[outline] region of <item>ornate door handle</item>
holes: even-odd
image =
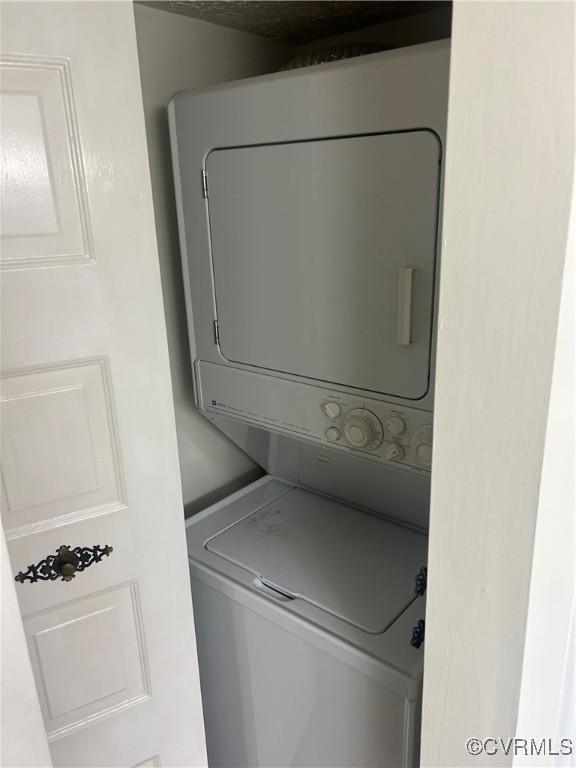
[[[425,631],[425,620],[421,618],[413,628],[410,643],[413,647],[417,649],[421,646],[424,641]]]
[[[415,578],[414,593],[419,596],[423,596],[425,594],[427,586],[427,566],[422,566],[419,571]]]
[[[62,545],[56,550],[56,554],[51,554],[36,564],[29,565],[25,572],[21,571],[16,575],[15,580],[20,583],[54,580],[59,578],[67,582],[72,580],[78,572],[82,571],[111,554],[114,549],[108,545],[104,546],[96,545],[92,547],[76,547],[72,549],[67,545]]]

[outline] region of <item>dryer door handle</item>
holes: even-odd
[[[415,267],[399,267],[398,278],[398,290],[397,323],[396,340],[398,345],[409,346],[412,342],[412,298]]]

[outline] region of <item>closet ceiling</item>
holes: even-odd
[[[201,0],[160,0],[159,2],[147,1],[143,4],[271,38],[285,43],[298,44],[310,42],[320,38],[391,21],[416,14],[441,9],[449,10],[452,2],[419,1],[413,0],[378,2],[347,1],[331,2],[269,0],[265,2],[246,0],[207,1]]]

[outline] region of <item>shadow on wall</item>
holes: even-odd
[[[258,466],[198,413],[194,400],[175,204],[166,106],[174,92],[256,75],[276,70],[290,56],[290,49],[281,43],[157,9],[135,5],[135,17],[159,257],[170,361],[184,505],[188,516],[260,476],[262,472]]]
[[[252,470],[234,479],[212,491],[207,493],[184,506],[185,519],[187,519],[197,514],[207,507],[236,492],[246,485],[255,481],[264,474],[263,470],[256,464]]]

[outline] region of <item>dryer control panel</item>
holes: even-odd
[[[339,393],[322,401],[321,405],[325,426],[324,435],[327,442],[368,454],[386,463],[391,462],[419,469],[430,470],[432,458],[432,435],[431,414],[413,409],[365,399],[355,401],[353,397]]]
[[[244,370],[233,369],[198,360],[195,366],[196,390],[199,408],[217,413],[264,428],[353,453],[364,458],[420,473],[429,473],[432,459],[432,414],[428,411],[354,395],[349,393]]]

